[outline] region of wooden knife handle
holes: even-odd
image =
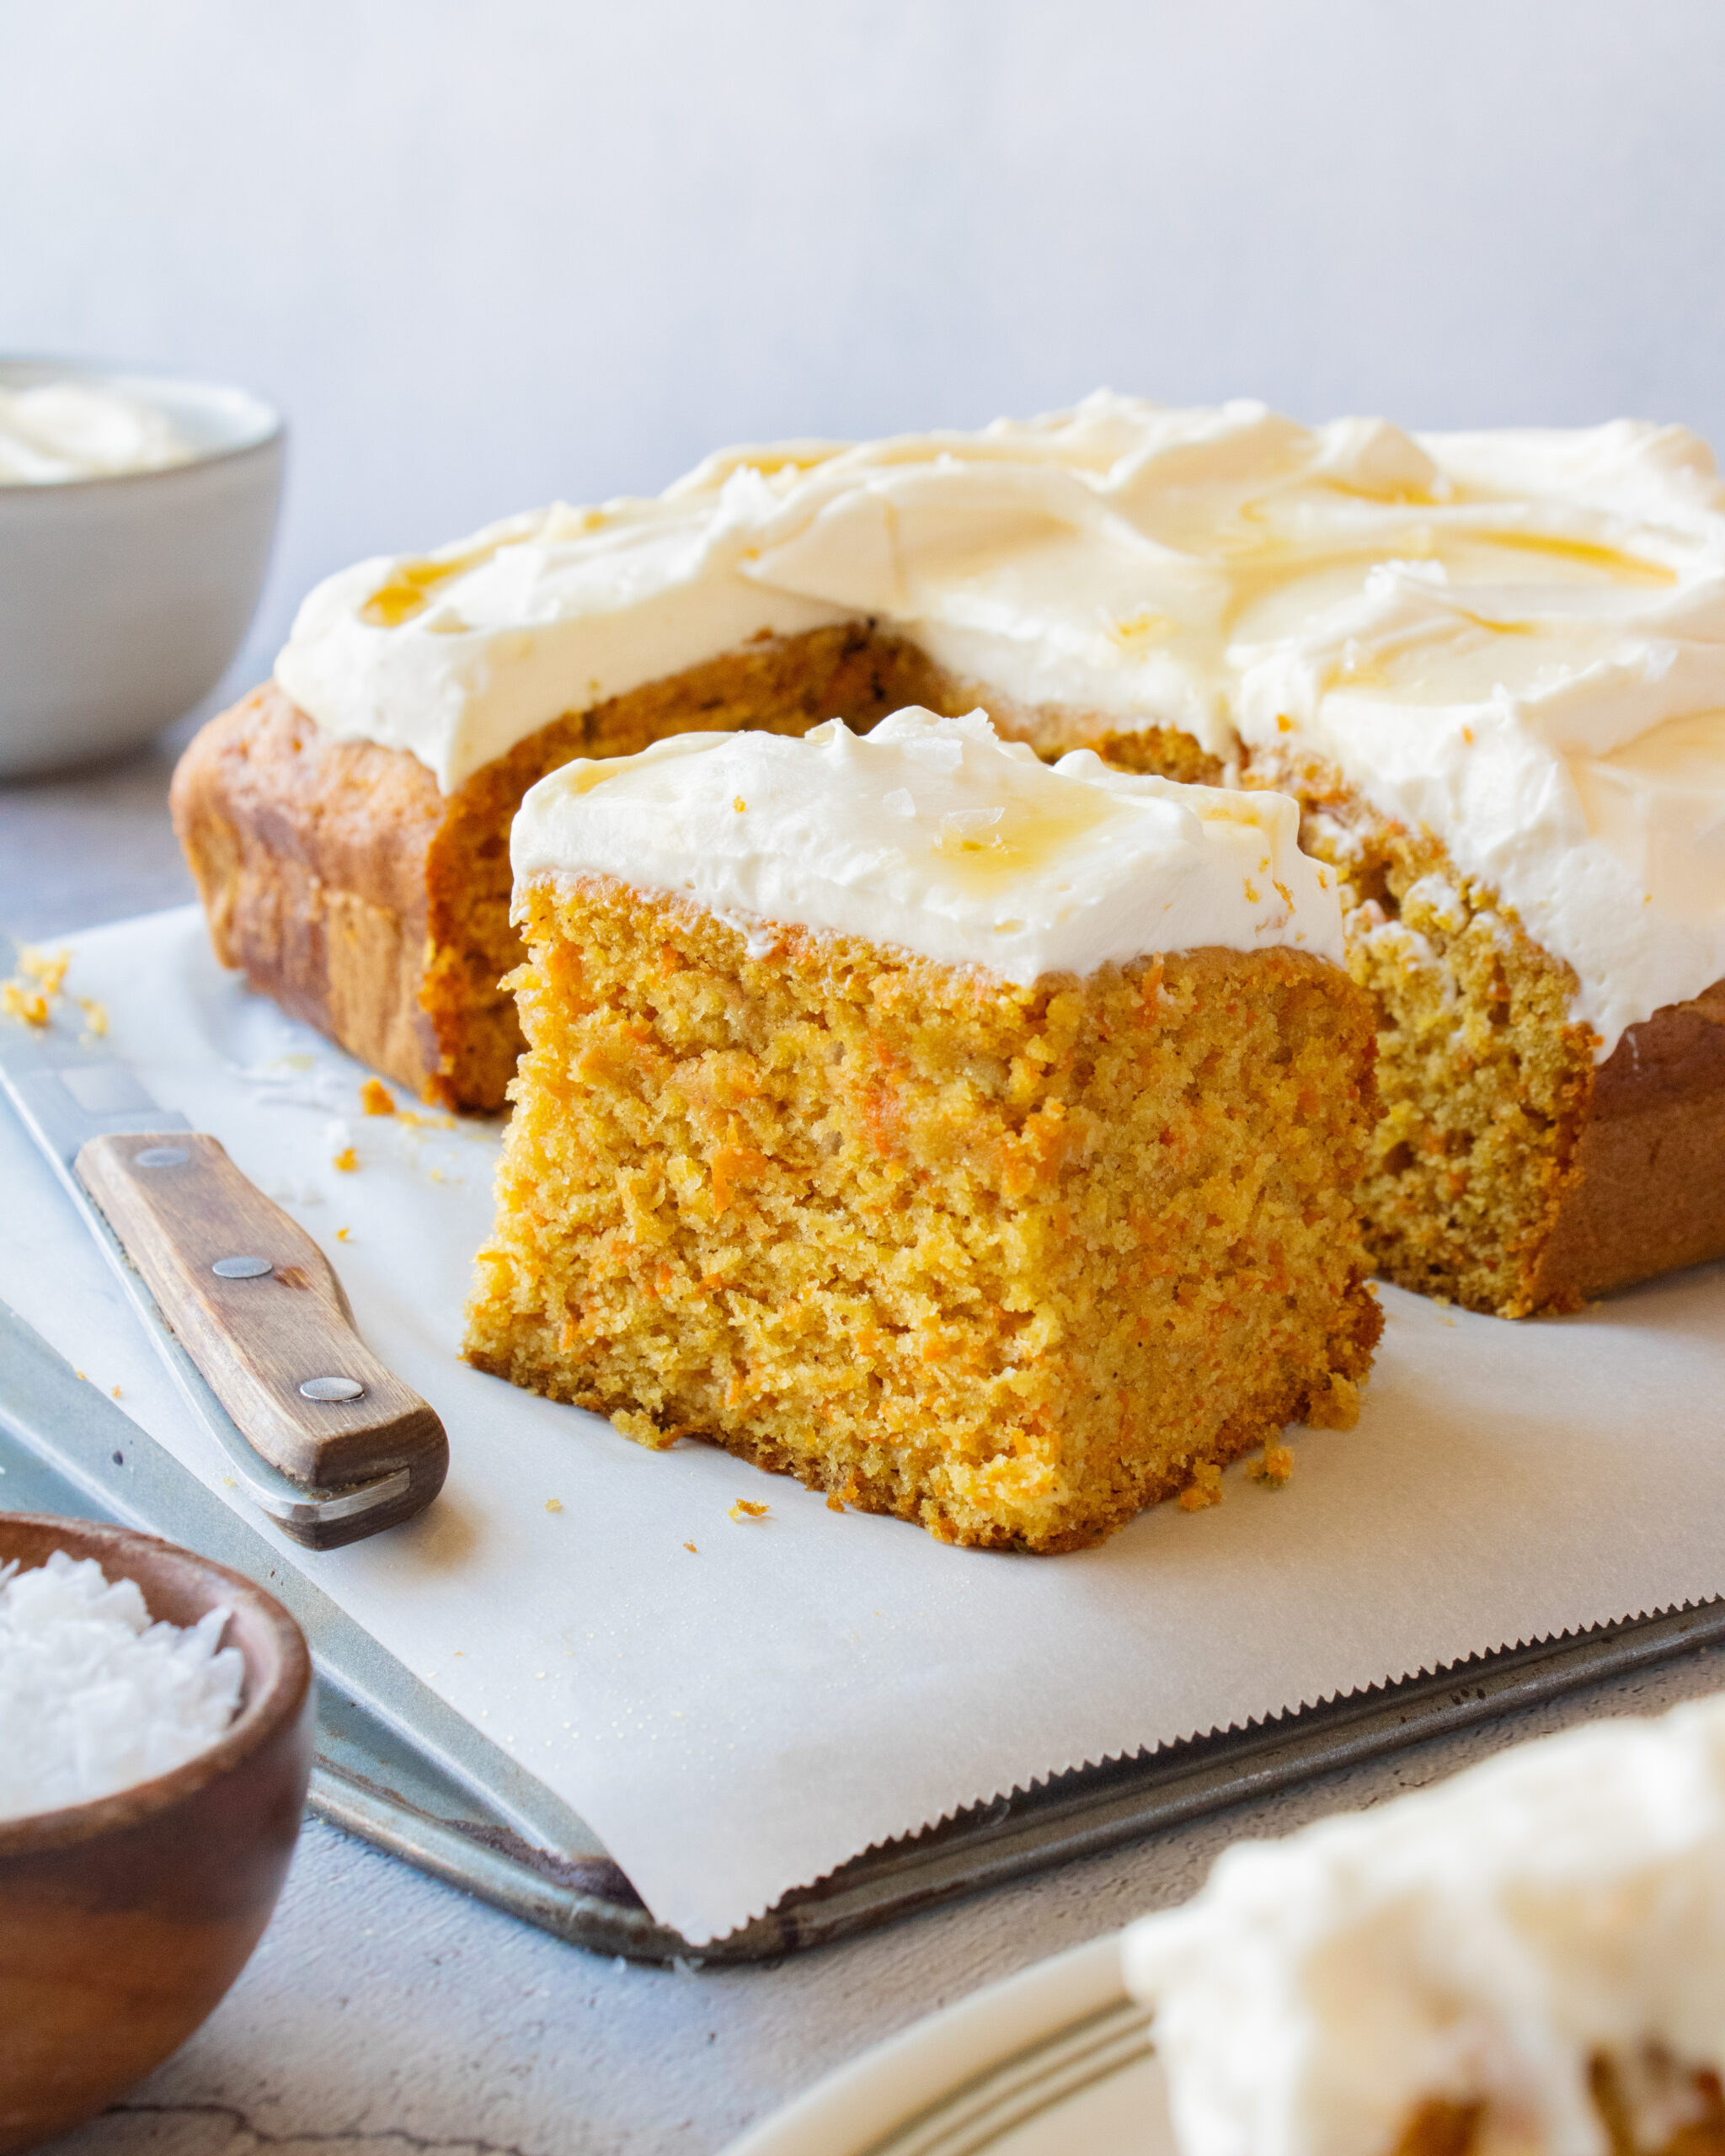
[[[75,1169],[189,1353],[254,1450],[296,1482],[321,1492],[335,1490],[408,1468],[408,1490],[365,1518],[366,1534],[412,1515],[430,1502],[443,1482],[448,1463],[447,1438],[437,1415],[360,1340],[344,1292],[320,1248],[292,1219],[245,1177],[212,1136],[182,1132],[97,1136],[79,1150]],[[350,1399],[306,1396],[347,1388],[318,1385],[317,1380],[348,1380],[362,1389]],[[268,1261],[247,1273],[226,1260]]]

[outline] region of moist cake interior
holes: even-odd
[[[840,936],[795,929],[757,958],[738,929],[704,910],[597,877],[533,879],[523,894],[531,958],[516,979],[528,1037],[467,1334],[468,1359],[521,1385],[598,1410],[649,1445],[698,1433],[852,1504],[911,1518],[947,1540],[1053,1551],[1091,1541],[1177,1491],[1206,1498],[1220,1464],[1273,1440],[1290,1420],[1348,1424],[1381,1323],[1351,1195],[1370,1117],[1370,1006],[1337,968],[1295,950],[1203,950],[1026,986]]]

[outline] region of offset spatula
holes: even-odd
[[[447,1437],[435,1412],[375,1357],[359,1337],[344,1289],[317,1244],[242,1174],[213,1137],[192,1132],[185,1117],[158,1107],[126,1063],[65,1030],[0,1019],[0,1083],[97,1236],[192,1409],[226,1452],[237,1486],[292,1539],[311,1548],[330,1549],[376,1534],[421,1511],[438,1493],[448,1467]],[[14,971],[14,947],[0,936],[0,976]]]

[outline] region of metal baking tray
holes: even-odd
[[[1725,1640],[1725,1602],[1717,1601],[1508,1651],[1234,1731],[1066,1773],[863,1854],[718,1942],[697,1949],[654,1920],[622,1870],[580,1817],[429,1689],[232,1512],[0,1302],[0,1508],[117,1520],[170,1537],[263,1582],[295,1614],[311,1642],[320,1678],[318,1747],[308,1808],[342,1828],[566,1941],[611,1956],[709,1966],[772,1961],[1433,1737]]]

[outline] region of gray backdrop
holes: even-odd
[[[295,430],[291,494],[275,568],[247,664],[268,655],[308,582],[361,552],[429,544],[540,499],[654,489],[721,440],[789,433],[871,433],[1049,408],[1103,382],[1175,401],[1256,392],[1306,418],[1372,409],[1416,424],[1592,420],[1626,410],[1725,431],[1718,348],[1725,316],[1725,9],[1717,0],[0,0],[0,348],[126,356],[239,378],[280,400]]]

